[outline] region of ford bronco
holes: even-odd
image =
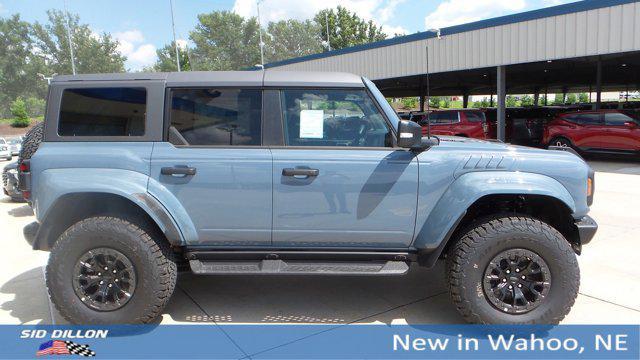
[[[178,268],[202,275],[402,275],[412,262],[429,268],[443,258],[452,302],[467,321],[477,323],[558,323],[570,311],[579,290],[579,270],[576,255],[593,237],[598,225],[587,215],[594,196],[594,173],[581,158],[568,151],[530,149],[501,143],[453,137],[423,137],[418,124],[400,119],[371,81],[351,74],[269,71],[240,72],[200,72],[58,76],[51,81],[44,126],[34,128],[26,139],[20,158],[20,188],[34,210],[37,221],[25,227],[25,237],[34,249],[51,251],[46,271],[46,283],[51,299],[62,316],[74,323],[147,323],[159,315],[175,289]]]

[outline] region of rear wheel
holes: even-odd
[[[570,140],[564,137],[558,137],[554,138],[550,141],[549,146],[565,147],[569,148],[573,148],[573,145]]]
[[[145,231],[143,227],[123,219],[105,216],[85,219],[73,225],[62,234],[52,249],[46,272],[47,287],[52,301],[63,317],[72,323],[87,324],[148,323],[158,316],[168,301],[175,287],[177,270],[171,250],[163,241],[152,237],[152,231]]]
[[[462,235],[450,250],[448,256],[448,280],[451,297],[458,310],[468,322],[491,324],[557,324],[567,315],[577,296],[579,285],[579,270],[576,256],[567,240],[556,230],[547,224],[529,217],[502,217],[478,223]]]

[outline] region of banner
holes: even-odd
[[[38,356],[66,355],[75,357],[168,359],[173,358],[214,358],[235,359],[246,358],[291,359],[311,358],[318,359],[380,358],[508,359],[636,359],[640,358],[639,343],[640,326],[630,325],[611,326],[603,325],[521,326],[439,325],[223,325],[209,324],[190,325],[54,326],[0,326],[0,358],[33,358]]]

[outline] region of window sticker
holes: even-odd
[[[319,139],[323,138],[324,112],[323,110],[301,110],[300,115],[300,123],[299,138],[308,138]]]

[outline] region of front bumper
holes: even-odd
[[[577,227],[579,240],[581,245],[587,244],[591,241],[595,234],[598,228],[597,224],[589,215],[575,221],[575,226]]]

